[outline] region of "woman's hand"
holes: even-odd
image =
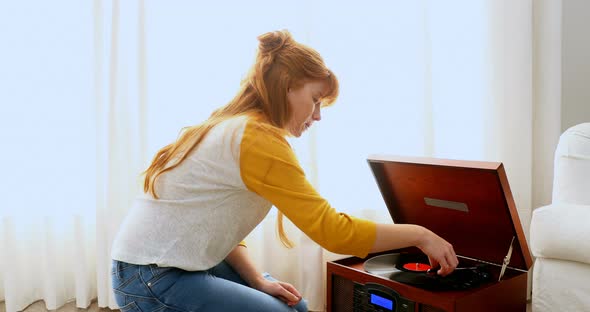
[[[408,224],[377,224],[376,240],[370,251],[372,253],[404,248],[414,246],[418,247],[421,251],[429,257],[430,264],[434,268],[440,267],[436,273],[444,276],[449,274],[458,266],[458,259],[451,244],[431,231],[424,227],[418,225]]]
[[[272,281],[260,278],[256,284],[252,286],[256,289],[263,292],[278,298],[290,306],[296,305],[302,298],[301,294],[290,284],[285,282],[277,281]]]
[[[424,229],[425,232],[417,246],[416,246],[429,257],[430,265],[434,268],[441,268],[436,272],[440,275],[445,276],[451,273],[458,265],[458,260],[454,250],[451,244],[428,229]]]
[[[278,281],[266,273],[264,275],[259,273],[256,269],[253,263],[248,256],[246,246],[238,245],[226,258],[226,260],[239,275],[253,288],[278,298],[290,306],[294,306],[300,302],[302,298],[301,294],[289,283]]]

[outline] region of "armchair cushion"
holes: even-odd
[[[590,123],[583,123],[572,127],[565,131],[561,136],[555,153],[554,166],[554,173],[553,194],[552,203],[556,203],[565,202],[573,204],[577,204],[590,205]]]
[[[530,233],[531,233],[531,249],[534,256],[539,257],[575,261],[590,264],[590,219],[590,205],[582,205],[559,203],[538,208],[533,211]]]

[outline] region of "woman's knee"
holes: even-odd
[[[308,312],[307,301],[308,300],[302,299],[301,299],[299,303],[292,307],[298,312]],[[277,281],[277,279],[276,279],[269,274],[271,273],[265,272],[264,271],[263,276],[264,278],[270,281]]]
[[[299,303],[292,307],[298,312],[308,312],[307,301],[308,300],[302,299],[301,299]]]

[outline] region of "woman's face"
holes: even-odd
[[[306,81],[300,88],[290,88],[287,94],[288,104],[292,113],[291,118],[288,122],[287,129],[293,136],[298,137],[314,123],[312,122],[321,120],[321,113],[320,115],[321,104],[320,100],[325,93],[327,92],[328,86],[327,82],[323,80]]]

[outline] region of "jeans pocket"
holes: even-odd
[[[136,303],[137,302],[133,301],[119,308],[121,312],[142,312],[142,311]]]

